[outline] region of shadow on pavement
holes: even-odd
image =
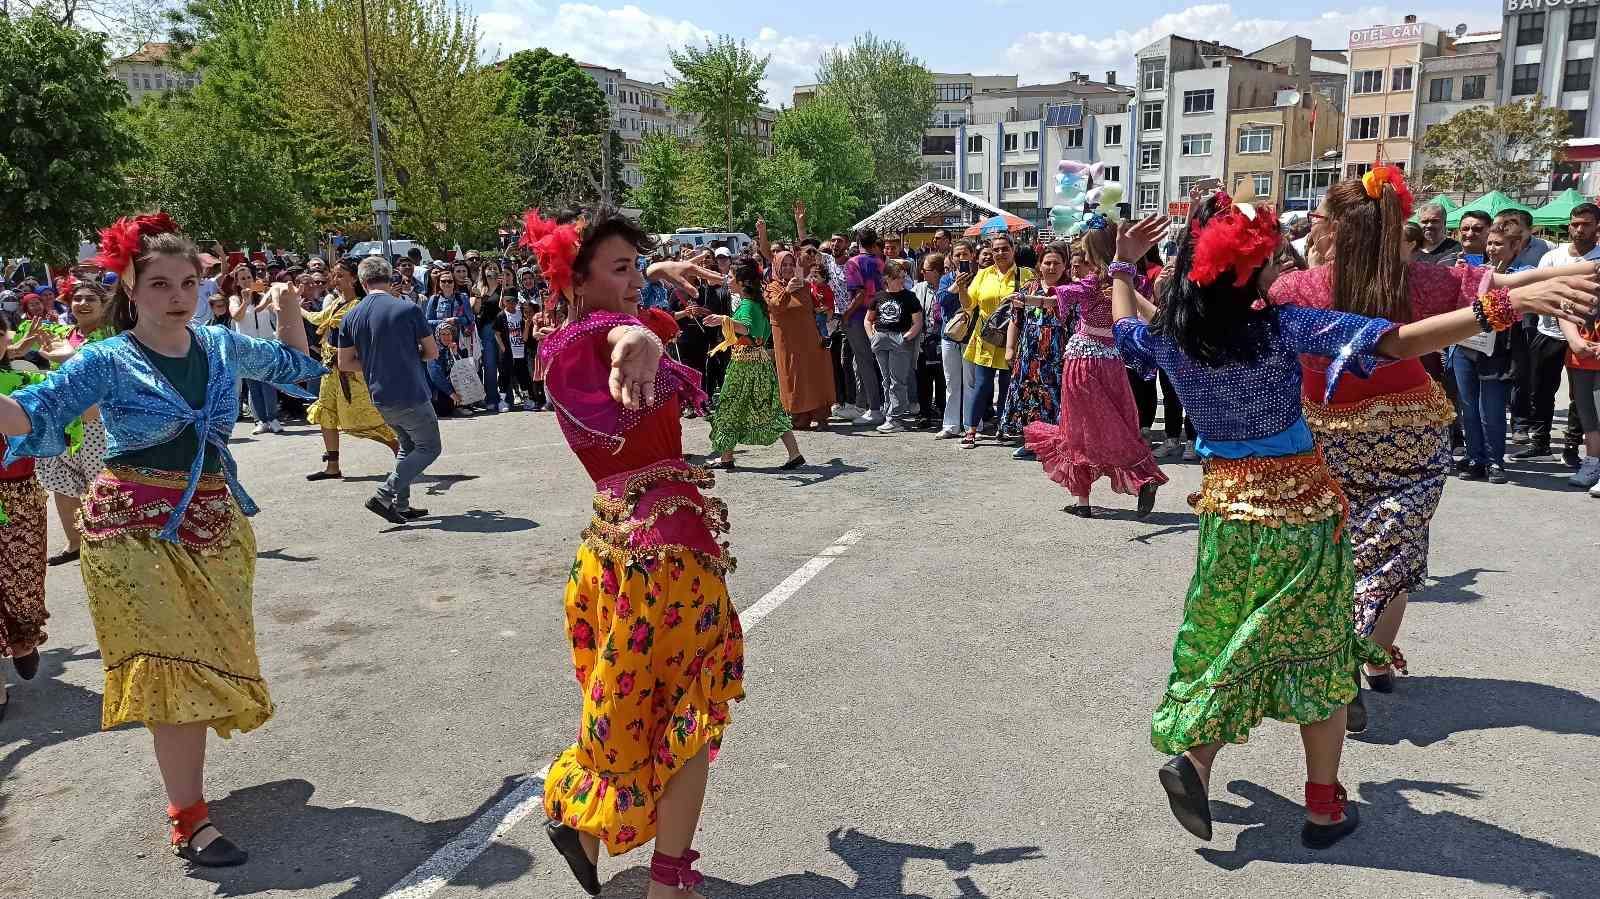
[[[1424,602],[1454,604],[1466,604],[1481,601],[1483,595],[1467,588],[1476,586],[1476,582],[1483,573],[1505,573],[1503,569],[1469,568],[1455,574],[1441,577],[1431,577],[1422,589],[1409,596],[1409,602]]]
[[[537,522],[527,518],[507,516],[501,511],[475,509],[458,514],[424,518],[408,525],[385,528],[382,533],[400,533],[427,530],[435,530],[453,533],[503,534],[531,530],[540,526]]]
[[[1404,779],[1359,785],[1361,826],[1354,834],[1328,851],[1304,849],[1298,838],[1304,811],[1299,804],[1252,783],[1233,780],[1228,789],[1248,804],[1236,805],[1214,800],[1211,805],[1214,821],[1246,825],[1231,852],[1202,846],[1195,851],[1209,862],[1225,870],[1236,871],[1255,861],[1294,864],[1337,864],[1357,868],[1421,873],[1507,887],[1521,892],[1562,899],[1594,896],[1594,873],[1600,869],[1600,856],[1526,837],[1493,824],[1448,811],[1426,812],[1414,808],[1404,794],[1410,792],[1477,800],[1482,793],[1461,785]]]
[[[258,551],[257,559],[261,559],[297,563],[301,563],[318,561],[320,557],[316,556],[299,556],[287,554],[287,547],[273,550]]]
[[[821,464],[810,463],[791,472],[784,472],[777,468],[753,469],[748,470],[781,474],[780,480],[789,481],[793,487],[814,487],[845,475],[867,472],[867,468],[863,466],[848,464],[837,456]]]
[[[426,485],[426,494],[431,495],[442,495],[456,484],[479,479],[479,475],[451,474],[434,475],[426,474],[418,478],[413,484],[413,487]],[[388,480],[388,474],[376,475],[344,477],[344,482],[363,483],[379,483]]]
[[[1600,702],[1576,691],[1532,682],[1443,676],[1412,676],[1399,678],[1395,696],[1404,699],[1404,714],[1392,714],[1387,697],[1368,691],[1364,693],[1373,721],[1365,732],[1350,735],[1350,739],[1370,744],[1397,745],[1405,740],[1423,748],[1457,733],[1511,727],[1529,727],[1549,733],[1600,737]]]
[[[1007,864],[1043,857],[1037,846],[1006,848],[979,853],[972,843],[959,842],[945,849],[883,840],[852,829],[840,829],[828,834],[829,849],[841,858],[857,877],[853,885],[813,872],[780,875],[754,884],[741,884],[709,876],[699,890],[709,899],[903,899],[930,899],[924,896],[905,892],[905,864],[914,860],[942,861],[950,871],[959,899],[988,899],[969,873],[974,866]],[[619,873],[607,883],[601,896],[618,899],[642,896],[649,883],[649,868],[636,866]],[[715,861],[709,858],[701,862],[702,869]],[[945,899],[949,894],[942,891],[936,899]]]
[[[1191,512],[1182,513],[1154,511],[1143,518],[1138,518],[1136,509],[1116,507],[1112,508],[1093,505],[1094,518],[1090,520],[1127,521],[1160,526],[1179,526],[1186,525],[1196,529],[1198,525],[1197,516]]]
[[[352,881],[335,899],[367,899],[378,896],[468,827],[478,816],[520,784],[521,777],[507,778],[500,791],[465,816],[431,822],[417,821],[399,813],[356,806],[320,807],[309,802],[316,788],[304,779],[287,779],[239,789],[209,804],[214,818],[227,835],[251,854],[247,865],[229,869],[192,869],[190,877],[216,884],[215,896],[244,896],[267,891],[300,890]],[[531,856],[521,848],[496,842],[479,858],[484,870],[494,872],[492,881],[472,881],[478,887],[513,881],[531,868]]]
[[[97,648],[61,648],[40,649],[40,668],[33,681],[10,684],[7,720],[0,724],[0,809],[0,834],[8,828],[6,810],[7,803],[16,790],[8,783],[14,771],[23,760],[37,752],[100,732],[102,696],[89,689],[61,681],[66,663],[100,658]]]

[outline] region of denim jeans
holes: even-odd
[[[480,340],[481,347],[482,365],[481,378],[485,388],[485,407],[493,411],[497,410],[501,402],[498,367],[499,361],[499,347],[491,327]]]
[[[267,383],[253,380],[244,380],[250,407],[253,415],[259,423],[276,422],[279,414],[279,396],[277,390]]]
[[[946,432],[959,432],[963,427],[970,386],[966,379],[966,364],[963,359],[964,346],[960,343],[948,340],[940,340],[940,346],[946,397],[942,426]]]
[[[1010,369],[999,369],[964,361],[963,366],[970,391],[966,405],[967,429],[981,429],[985,422],[995,420],[997,408],[994,398],[994,393],[997,375],[1002,402],[1010,382]]]
[[[442,452],[439,424],[432,402],[425,402],[411,408],[378,407],[381,417],[396,433],[400,447],[392,473],[377,490],[379,500],[399,511],[410,509],[410,491],[413,483]]]
[[[1452,348],[1451,363],[1457,387],[1468,461],[1475,464],[1504,464],[1506,441],[1506,418],[1509,383],[1495,378],[1479,379],[1476,361],[1458,348]]]

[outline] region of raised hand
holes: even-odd
[[[1552,316],[1583,326],[1597,307],[1596,293],[1600,288],[1600,278],[1595,275],[1567,275],[1512,289],[1509,297],[1518,314],[1533,313]]]
[[[722,279],[721,273],[707,268],[694,261],[660,261],[650,265],[646,272],[646,278],[651,280],[665,279],[683,290],[693,292],[697,291],[697,281],[713,282]]]
[[[1116,257],[1120,260],[1130,262],[1137,261],[1158,243],[1168,227],[1168,217],[1160,214],[1154,214],[1133,225],[1124,224],[1118,231],[1116,242]]]

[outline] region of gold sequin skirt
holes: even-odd
[[[371,399],[369,390],[363,376],[354,372],[330,372],[322,377],[319,385],[318,398],[307,410],[307,420],[325,430],[336,430],[356,437],[393,445],[397,439],[392,429],[384,421]]]

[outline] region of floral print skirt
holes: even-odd
[[[1021,436],[1025,427],[1034,422],[1056,424],[1058,420],[1064,346],[1064,329],[1059,325],[1055,312],[1034,308],[1025,318],[1019,335],[1018,350],[1002,413],[1001,433],[1008,436]]]
[[[586,544],[579,549],[566,590],[566,619],[577,681],[583,692],[583,710],[576,743],[558,757],[546,778],[544,800],[547,817],[599,838],[614,856],[652,840],[656,829],[656,803],[673,775],[703,750],[715,755],[729,720],[729,702],[743,699],[743,639],[739,620],[718,570],[692,551],[677,550],[629,561],[602,555]]]
[[[26,655],[47,639],[44,628],[48,615],[45,606],[47,521],[45,494],[31,474],[24,478],[0,481],[0,657]]]

